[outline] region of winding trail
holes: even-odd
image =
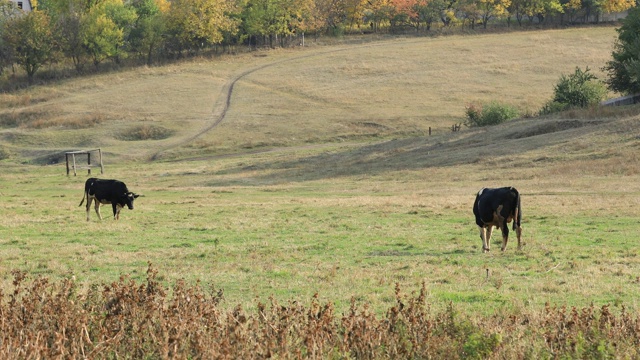
[[[158,160],[162,153],[187,144],[213,129],[223,121],[231,104],[231,100],[235,84],[240,80],[249,75],[260,70],[287,62],[318,56],[326,55],[350,49],[346,48],[336,49],[324,52],[305,55],[279,60],[258,66],[240,73],[228,81],[221,89],[221,93],[212,112],[212,122],[207,126],[196,133],[186,138],[171,144],[169,144],[155,151],[149,158],[150,161]]]
[[[389,45],[389,42],[374,42],[370,43],[356,45],[352,44],[341,48],[283,59],[258,66],[240,73],[229,80],[221,89],[221,93],[212,112],[212,122],[207,126],[196,133],[188,137],[162,147],[149,156],[150,161],[158,160],[164,152],[183,146],[212,130],[223,121],[230,106],[234,87],[238,81],[251,74],[269,67],[281,64],[286,62],[297,61],[302,59],[327,55],[353,49],[357,46],[366,47]]]
[[[163,147],[150,156],[150,160],[153,161],[157,160],[161,154],[169,150],[188,144],[204,134],[210,131],[223,121],[230,106],[234,87],[237,82],[244,77],[252,73],[290,59],[270,63],[245,71],[234,77],[224,85],[221,90],[221,94],[213,110],[212,115],[213,120],[209,125],[197,132],[197,133],[175,143]]]

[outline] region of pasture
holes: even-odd
[[[499,100],[534,113],[549,99],[559,75],[587,65],[597,74],[609,57],[616,31],[602,27],[492,35],[382,40],[360,44],[315,45],[307,49],[273,51],[211,59],[204,58],[173,65],[68,80],[0,96],[0,145],[10,157],[2,162],[0,180],[0,271],[4,288],[10,288],[12,268],[56,279],[73,276],[83,288],[114,281],[122,274],[143,280],[149,261],[159,271],[160,280],[170,285],[181,279],[224,291],[223,307],[255,308],[257,299],[297,300],[305,304],[317,293],[321,302],[333,302],[339,312],[347,309],[352,298],[380,312],[393,305],[395,283],[406,292],[417,291],[424,281],[430,307],[443,310],[449,303],[467,313],[481,315],[542,309],[545,304],[579,306],[610,304],[638,310],[640,186],[640,108],[577,111],[550,118],[525,118],[492,128],[449,132],[450,125],[462,122],[466,103]],[[59,155],[66,150],[99,147],[105,151],[105,178],[123,179],[131,191],[142,194],[133,211],[125,209],[117,223],[107,216],[111,210],[104,206],[102,223],[92,211],[86,223],[84,207],[79,207],[86,173],[67,177]],[[475,193],[483,186],[516,186],[523,196],[523,250],[517,252],[514,236],[503,254],[499,250],[499,236],[494,236],[491,253],[484,255],[471,210]],[[225,90],[235,81],[225,118],[216,127],[209,127],[225,101]],[[165,134],[129,139],[129,134]]]

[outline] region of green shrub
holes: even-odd
[[[584,71],[577,67],[572,75],[562,75],[555,87],[554,92],[554,98],[543,107],[539,113],[546,114],[562,111],[572,107],[587,107],[599,104],[605,97],[607,93],[606,86],[593,75],[588,67]]]
[[[493,102],[488,104],[482,105],[471,104],[466,107],[466,114],[467,118],[465,124],[470,127],[476,127],[496,125],[518,117],[519,113],[515,107],[508,105],[500,104],[496,102]]]
[[[568,109],[569,105],[564,103],[560,103],[552,100],[548,102],[547,102],[540,111],[540,115],[555,113],[564,111]]]
[[[615,43],[611,59],[602,70],[609,72],[606,82],[610,90],[624,94],[634,94],[640,92],[640,6],[629,9],[627,16],[622,21],[622,25],[618,30],[618,38]]]

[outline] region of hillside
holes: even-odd
[[[591,68],[600,76],[599,70],[609,58],[615,32],[612,27],[433,38],[399,38],[359,44],[327,45],[314,44],[304,49],[278,50],[208,59],[202,58],[163,67],[144,68],[62,81],[58,83],[30,88],[19,93],[0,95],[0,145],[14,162],[52,163],[60,160],[63,151],[101,147],[111,161],[163,159],[229,154],[322,144],[363,143],[405,138],[424,139],[430,127],[437,136],[446,133],[451,125],[462,122],[465,105],[499,100],[517,107],[524,113],[534,113],[549,99],[554,84],[562,73],[569,73],[577,66]]]
[[[367,144],[353,143],[270,149],[232,155],[213,155],[182,159],[189,161],[216,161],[233,157],[241,159],[260,153],[279,153],[283,155],[264,161],[256,160],[245,168],[236,169],[227,174],[226,181],[218,180],[215,185],[243,184],[250,172],[261,174],[251,179],[258,184],[268,184],[332,179],[337,177],[380,176],[397,172],[461,166],[461,172],[469,166],[500,170],[510,170],[507,179],[520,179],[554,173],[570,176],[594,175],[601,176],[610,174],[633,175],[640,173],[640,166],[637,161],[640,135],[640,107],[634,106],[623,108],[607,108],[595,113],[591,111],[573,112],[559,116],[518,120],[495,127],[466,129],[459,132],[380,141]]]

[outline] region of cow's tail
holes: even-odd
[[[521,226],[521,202],[519,192],[514,188],[511,190],[515,193],[516,197],[516,212],[514,217],[513,228],[514,231]]]
[[[82,200],[79,205],[80,206],[82,206],[83,202],[84,203],[86,195],[86,190],[84,193],[83,191],[83,196]]]

